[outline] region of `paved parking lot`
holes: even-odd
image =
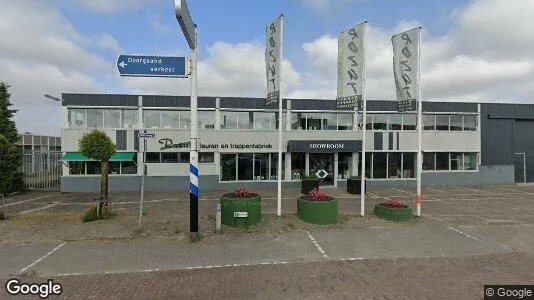
[[[258,191],[263,197],[264,219],[259,227],[249,230],[235,230],[225,227],[223,235],[207,234],[213,231],[214,221],[210,218],[200,218],[207,238],[197,244],[192,244],[187,240],[188,208],[188,193],[146,193],[146,226],[154,233],[135,237],[127,235],[136,230],[139,201],[137,193],[123,193],[110,195],[120,216],[114,220],[90,224],[66,217],[78,214],[89,206],[98,194],[27,193],[6,199],[5,209],[16,218],[10,221],[0,223],[0,259],[3,263],[0,273],[0,278],[30,275],[44,278],[57,277],[62,278],[100,274],[138,274],[177,270],[200,270],[210,275],[211,269],[230,268],[238,275],[249,271],[239,271],[234,267],[253,266],[264,267],[305,263],[330,263],[324,266],[338,268],[338,261],[358,261],[441,258],[453,260],[463,257],[480,257],[534,253],[534,186],[509,186],[476,187],[433,187],[424,189],[423,217],[407,223],[391,223],[372,216],[373,205],[389,198],[396,198],[406,203],[413,204],[415,190],[403,188],[370,189],[366,203],[366,218],[359,218],[359,196],[351,195],[340,189],[324,189],[331,195],[340,200],[340,212],[346,217],[337,226],[310,226],[295,218],[297,189],[284,190],[283,201],[284,218],[278,219],[272,214],[276,211],[276,193],[271,190]],[[212,192],[203,194],[200,200],[201,216],[213,214],[217,196],[224,192]],[[65,222],[55,220],[38,223],[34,218],[56,216],[65,216]],[[155,234],[166,230],[177,231],[163,236]],[[534,278],[533,271],[526,276]],[[226,295],[236,295],[227,291]],[[532,259],[524,261],[531,264]]]

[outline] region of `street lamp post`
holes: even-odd
[[[190,153],[190,182],[189,186],[190,194],[190,233],[193,238],[198,234],[198,207],[199,187],[198,146],[198,126],[197,122],[198,118],[197,101],[197,26],[193,22],[185,0],[175,0],[175,12],[177,20],[192,52],[190,63],[190,82],[191,114],[191,135],[190,140],[191,144]]]

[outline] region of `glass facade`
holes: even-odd
[[[302,178],[305,174],[306,159],[306,155],[305,153],[301,153],[293,152],[295,153],[291,153],[291,172],[292,176],[291,179],[296,180],[298,180]]]
[[[241,153],[227,154],[221,154],[220,167],[220,181],[242,181],[265,180],[277,180],[277,174],[278,154],[270,153],[262,153],[258,154],[252,153]],[[285,169],[284,167],[285,161],[283,156],[282,158],[282,180],[285,179],[284,173]]]
[[[69,161],[68,164],[69,171],[69,175],[96,175],[100,174],[101,166],[101,162],[97,161]],[[116,175],[137,174],[137,167],[135,163],[137,157],[135,154],[132,161],[109,161],[109,175]]]
[[[423,171],[470,171],[477,170],[478,161],[477,160],[477,153],[475,152],[460,153],[456,152],[424,152],[423,155]]]
[[[352,153],[340,153],[342,152],[338,153],[338,179],[346,179],[352,176]]]

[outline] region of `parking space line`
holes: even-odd
[[[324,258],[328,258],[328,257],[325,252],[319,244],[311,234],[309,231],[305,231],[310,239],[317,248],[320,253],[321,253]]]
[[[472,191],[485,193],[494,194],[493,192],[489,192],[481,190],[469,188],[467,188],[463,187],[454,185],[451,187],[459,188]]]
[[[56,195],[45,195],[47,196],[43,196],[30,199],[20,201],[16,202],[10,203],[0,206],[0,208],[11,206],[28,202],[41,199],[48,198]]]
[[[448,228],[461,234],[472,239],[482,242],[487,244],[488,242],[482,240],[470,235],[463,232],[452,227],[448,226]]]
[[[41,207],[28,210],[22,211],[18,214],[25,214],[36,211],[43,210],[59,205],[59,202],[57,202]]]
[[[445,193],[441,190],[435,189],[436,188],[425,187],[425,189],[427,189],[441,193]]]
[[[406,193],[412,195],[414,195],[414,193],[405,191],[403,190],[391,187],[389,188],[400,192]]]
[[[63,243],[57,246],[49,252],[40,258],[36,260],[32,263],[24,268],[20,270],[20,273],[22,273],[24,272],[35,265],[40,262],[47,257],[60,248],[66,244],[66,242]]]

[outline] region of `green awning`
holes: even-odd
[[[67,153],[63,156],[61,160],[66,161],[96,161],[85,156],[80,152],[65,152]],[[110,161],[132,161],[135,154],[135,152],[116,152],[110,159]]]

